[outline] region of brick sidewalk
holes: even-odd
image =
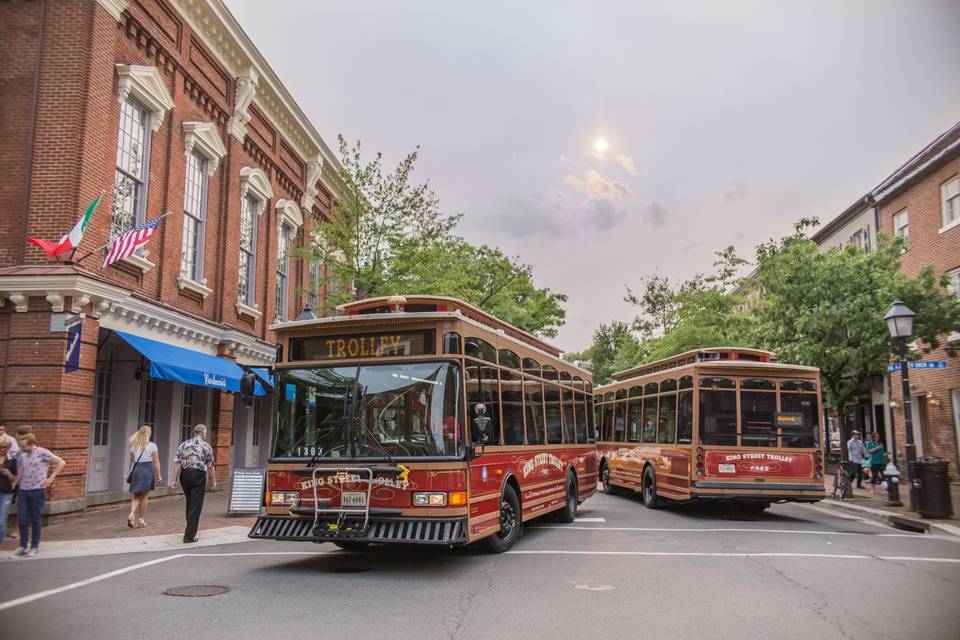
[[[118,504],[115,508],[55,519],[42,529],[43,542],[97,539],[134,538],[164,534],[182,533],[185,525],[185,499],[181,492],[167,497],[151,499],[146,518],[147,527],[142,529],[130,528],[125,524],[130,503]],[[206,493],[199,531],[234,526],[252,526],[255,519],[253,515],[227,516],[228,491]],[[0,547],[4,550],[16,548],[17,540],[8,538]],[[17,533],[16,518],[10,518],[8,533]]]
[[[918,514],[909,510],[910,503],[908,483],[902,483],[900,491],[900,498],[903,505],[899,507],[887,506],[887,491],[878,487],[876,494],[870,495],[869,486],[865,481],[863,489],[854,487],[854,498],[844,500],[845,503],[895,512],[901,515],[919,518]],[[954,515],[950,518],[930,520],[932,522],[943,522],[957,525],[960,512],[960,487],[951,484],[950,491]],[[832,485],[827,488],[832,489]]]

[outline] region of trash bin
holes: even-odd
[[[933,458],[919,458],[914,465],[913,487],[916,491],[917,499],[917,509],[920,516],[924,518],[950,518],[953,514],[948,475],[948,462]]]

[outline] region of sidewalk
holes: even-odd
[[[146,518],[147,527],[140,529],[127,527],[126,519],[130,503],[119,505],[117,509],[103,510],[55,520],[42,529],[41,553],[44,557],[68,555],[92,555],[138,551],[152,551],[190,548],[244,541],[255,520],[255,515],[227,516],[227,510],[229,495],[227,491],[206,494],[198,535],[200,542],[190,545],[183,545],[182,540],[185,523],[185,499],[182,493],[160,498],[151,499]],[[17,539],[7,538],[0,546],[0,550],[11,551],[17,547]],[[16,519],[11,517],[8,533],[17,534]],[[10,554],[0,552],[0,559]]]
[[[854,498],[842,500],[824,499],[820,504],[826,507],[850,513],[900,527],[915,527],[919,529],[925,529],[931,533],[960,536],[960,487],[951,484],[951,498],[954,516],[947,519],[925,519],[909,509],[909,489],[905,482],[901,487],[900,496],[903,506],[897,507],[887,505],[887,491],[878,488],[876,494],[871,495],[866,482],[863,489],[854,488]]]

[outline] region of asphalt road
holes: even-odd
[[[763,515],[743,515],[717,508],[645,509],[637,499],[599,494],[581,506],[579,521],[571,525],[531,522],[511,553],[493,556],[476,550],[424,550],[407,547],[382,547],[359,553],[342,551],[332,546],[255,541],[185,552],[0,561],[0,636],[33,640],[49,638],[391,638],[818,638],[960,638],[960,539],[908,533],[798,505],[776,505]],[[217,584],[230,588],[222,595],[198,599],[163,595],[171,586]]]

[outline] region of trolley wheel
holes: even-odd
[[[571,523],[575,521],[576,514],[578,503],[578,494],[576,478],[571,470],[567,475],[565,503],[564,507],[556,512],[556,520],[563,523]]]
[[[648,466],[644,472],[642,488],[642,497],[644,505],[648,508],[653,509],[659,509],[662,505],[662,500],[657,496],[656,487],[656,481],[654,472],[652,468]]]
[[[369,547],[370,542],[354,541],[343,541],[337,540],[332,543],[341,549],[349,551],[367,551]]]
[[[519,499],[515,491],[511,486],[507,484],[504,488],[501,498],[499,520],[501,530],[484,539],[484,543],[488,551],[495,553],[502,553],[508,551],[514,544],[519,537],[522,524],[522,518]]]
[[[617,486],[611,484],[609,467],[604,461],[601,465],[600,480],[605,493],[609,495],[616,495],[622,492],[620,490]]]

